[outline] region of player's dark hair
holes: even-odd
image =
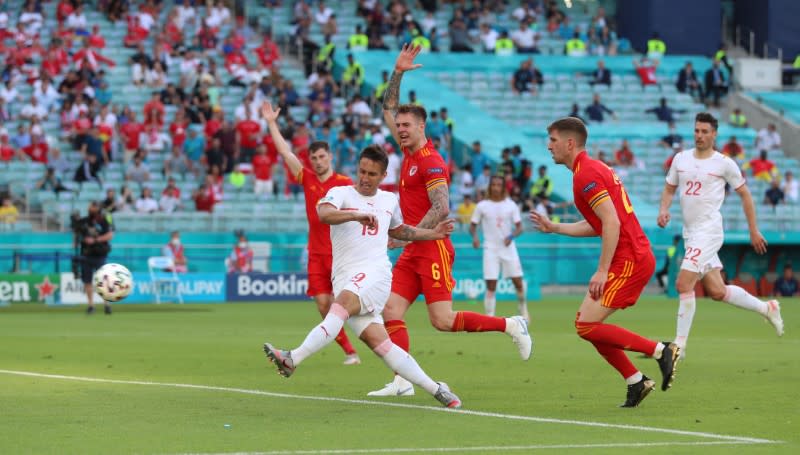
[[[427,119],[427,113],[424,107],[414,104],[401,104],[397,109],[397,114],[410,114],[416,117],[424,123]]]
[[[695,122],[706,123],[711,125],[714,131],[718,131],[718,120],[711,114],[707,112],[702,112],[697,114],[695,118]]]
[[[579,147],[584,147],[588,137],[588,131],[583,121],[575,117],[564,117],[550,124],[547,129],[548,133],[555,131],[571,134],[575,136]]]
[[[492,185],[495,179],[499,180],[501,183],[501,200],[505,199],[508,195],[507,193],[507,189],[504,176],[495,174],[490,177],[489,182],[487,186],[487,199],[493,200],[491,191]]]
[[[309,146],[309,154],[313,154],[315,152],[320,149],[323,149],[329,153],[331,153],[331,151],[328,143],[324,141],[313,141]]]
[[[360,162],[363,159],[368,159],[381,165],[381,172],[385,172],[388,167],[388,157],[385,151],[380,145],[373,144],[368,146],[361,151],[358,161]]]

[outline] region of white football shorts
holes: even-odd
[[[514,278],[523,276],[521,264],[516,246],[512,244],[508,247],[498,249],[488,248],[483,248],[483,272],[485,280],[498,280],[501,273],[503,278]]]
[[[346,290],[355,294],[359,297],[361,309],[358,315],[349,317],[347,323],[358,336],[372,323],[383,324],[382,311],[390,295],[392,276],[391,271],[385,271],[364,269],[356,272],[341,274],[342,278],[333,282],[333,291],[335,296]]]
[[[685,249],[685,255],[681,265],[681,269],[687,270],[698,273],[701,278],[713,269],[722,269],[723,267],[718,255],[718,252],[723,245],[724,237],[719,235],[698,234],[684,239]]]

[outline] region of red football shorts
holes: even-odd
[[[332,279],[332,255],[326,255],[310,254],[308,265],[308,286],[307,295],[311,297],[321,294],[333,294]]]
[[[656,264],[652,252],[648,252],[634,260],[627,258],[614,258],[609,269],[608,279],[605,285],[601,304],[607,308],[623,309],[635,304],[654,273]]]
[[[427,304],[440,301],[452,301],[452,290],[455,284],[452,274],[452,266],[455,254],[451,243],[439,240],[422,245],[414,245],[414,251],[405,250],[398,259],[393,269],[392,291],[413,303],[417,296],[423,294]]]

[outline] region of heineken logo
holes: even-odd
[[[51,280],[50,276],[37,274],[0,274],[0,302],[13,302],[11,303],[24,302],[44,301],[49,297],[54,297],[59,285]]]

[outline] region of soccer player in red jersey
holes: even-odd
[[[636,407],[655,386],[655,382],[642,374],[630,361],[624,350],[639,352],[657,359],[662,375],[661,390],[667,390],[672,384],[680,350],[674,343],[652,341],[618,326],[603,322],[615,312],[634,305],[655,271],[655,260],[650,244],[639,223],[622,182],[610,167],[588,155],[585,148],[588,133],[583,121],[572,116],[555,121],[548,128],[550,150],[555,163],[564,165],[573,171],[573,190],[575,205],[585,219],[574,223],[553,223],[545,216],[532,211],[530,217],[541,232],[561,234],[576,237],[601,236],[601,251],[597,269],[590,279],[588,293],[584,298],[576,317],[575,325],[579,336],[593,344],[597,351],[620,373],[627,383],[627,398],[621,407]]]
[[[530,358],[532,345],[526,322],[522,317],[504,318],[463,311],[454,312],[452,306],[452,290],[455,283],[451,271],[454,258],[453,244],[447,238],[442,240],[413,242],[407,245],[393,268],[392,291],[383,313],[386,328],[393,342],[408,353],[409,349],[408,331],[403,318],[413,301],[421,294],[425,297],[430,321],[438,331],[504,332],[511,336],[524,360]],[[398,105],[400,84],[403,73],[422,66],[413,62],[422,47],[404,45],[385,92],[383,104],[384,119],[404,154],[400,175],[399,190],[400,207],[406,224],[420,228],[430,229],[448,217],[449,211],[449,189],[450,177],[447,164],[425,134],[426,111],[422,106],[411,104]],[[396,374],[394,380],[381,389],[367,394],[371,396],[402,396],[414,394],[413,384]]]
[[[352,180],[348,177],[334,172],[331,165],[332,154],[326,142],[315,142],[309,145],[309,152],[312,169],[305,167],[295,154],[291,152],[289,146],[281,134],[277,121],[280,111],[267,102],[262,105],[261,114],[268,125],[269,131],[278,152],[282,157],[288,169],[304,189],[307,217],[309,224],[308,259],[308,295],[314,298],[321,316],[326,316],[333,302],[332,271],[332,248],[330,236],[330,225],[320,222],[316,208],[317,203],[332,187],[352,185]],[[343,329],[337,335],[336,340],[346,354],[344,365],[360,364],[360,359]]]

